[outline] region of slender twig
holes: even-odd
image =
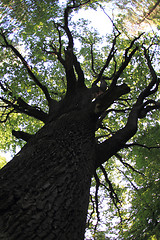
[[[99,213],[98,204],[98,194],[100,183],[99,177],[98,176],[96,172],[94,175],[96,182],[96,187],[95,196],[96,210],[97,216],[97,220],[100,221]]]
[[[90,221],[95,211],[95,203],[91,194],[90,195],[90,200],[92,204],[92,211],[89,215],[89,217],[87,223],[87,227],[89,227],[90,223]]]
[[[129,168],[133,171],[144,176],[144,174],[139,171],[129,164],[127,162],[123,161],[122,157],[117,153],[116,155],[115,153],[115,155],[124,166]]]
[[[154,4],[156,5],[152,5],[154,6],[148,11],[150,12],[146,13],[144,17],[139,23],[140,25],[144,20],[145,22],[145,18],[146,20],[153,12],[160,3],[160,0],[156,0],[158,1]]]
[[[116,43],[116,39],[118,38],[120,34],[119,34],[117,35],[116,35],[113,41],[112,46],[112,47],[109,54],[103,67],[98,75],[97,79],[94,81],[93,85],[95,85],[100,81],[105,70],[109,65],[112,59],[113,58],[116,51],[115,48]]]
[[[110,196],[112,199],[113,201],[115,198],[116,202],[120,203],[120,201],[118,197],[118,196],[114,190],[114,189],[110,180],[109,179],[105,169],[101,164],[100,168],[102,171],[104,175],[106,181],[109,186],[110,192]]]
[[[158,78],[156,73],[152,65],[150,57],[148,53],[148,52],[144,46],[143,46],[145,58],[146,58],[148,67],[150,71],[150,73],[152,77],[152,79],[148,85],[141,93],[137,99],[136,105],[137,104],[138,105],[142,104],[144,99],[150,95],[156,92],[158,88],[159,82],[160,84],[160,79]]]
[[[149,150],[154,149],[159,149],[160,147],[160,146],[154,146],[150,147],[152,146],[147,146],[142,144],[136,143],[132,143],[130,144],[125,144],[124,148],[134,147],[135,146],[145,148]]]

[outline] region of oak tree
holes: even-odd
[[[8,146],[16,139],[12,139],[11,134],[18,139],[16,143],[23,146],[21,150],[0,172],[0,211],[1,215],[0,224],[0,239],[10,240],[35,239],[84,239],[87,220],[91,220],[95,208],[99,220],[98,197],[98,190],[101,185],[108,193],[121,219],[119,195],[120,197],[122,192],[112,183],[110,174],[116,161],[128,169],[139,174],[139,170],[137,170],[119,154],[123,152],[127,154],[134,146],[145,147],[136,141],[152,121],[153,129],[158,118],[158,110],[160,106],[158,99],[159,78],[156,72],[157,52],[157,39],[150,34],[146,35],[142,33],[130,39],[122,33],[113,21],[113,33],[102,38],[91,27],[87,28],[87,21],[83,19],[72,21],[72,17],[79,14],[82,9],[88,10],[88,8],[96,9],[98,1],[69,1],[64,5],[60,5],[59,1],[44,1],[40,4],[36,1],[15,1],[5,2],[1,5],[3,12],[0,33],[0,40],[1,60],[0,71],[3,78],[0,80],[1,94],[0,98],[2,135],[3,141],[2,146]],[[90,191],[92,185],[96,186],[94,200]],[[159,221],[154,218],[154,223],[156,227]],[[91,201],[92,210],[88,210]],[[119,167],[119,172],[126,174]],[[4,129],[9,129],[6,135]]]

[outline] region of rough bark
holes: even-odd
[[[1,217],[0,226],[1,232],[0,239],[10,240],[37,239],[65,239],[83,239],[84,235],[87,211],[89,199],[89,193],[91,178],[94,172],[95,166],[95,144],[94,137],[95,123],[94,119],[85,112],[81,111],[81,116],[75,112],[62,115],[56,122],[51,122],[43,127],[23,148],[19,154],[5,167],[1,170],[1,200],[0,209]]]

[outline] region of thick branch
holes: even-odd
[[[76,87],[76,76],[74,70],[73,63],[73,59],[74,55],[72,49],[69,49],[65,51],[65,69],[66,73],[67,85],[67,94],[69,94],[75,91]]]
[[[17,131],[13,130],[12,133],[16,138],[21,139],[27,142],[30,140],[28,139],[31,139],[34,135],[21,131]]]
[[[29,104],[24,101],[21,97],[16,98],[13,94],[11,90],[7,85],[7,89],[0,81],[0,86],[3,91],[9,95],[12,99],[12,101],[10,101],[2,97],[0,97],[1,100],[6,103],[9,108],[13,108],[9,114],[7,114],[7,118],[12,111],[16,110],[18,112],[24,113],[28,115],[44,122],[44,124],[47,120],[48,114],[47,114],[39,108],[30,106]],[[18,102],[17,103],[17,104],[14,103]]]
[[[70,30],[68,26],[68,19],[69,13],[72,8],[75,8],[73,7],[68,6],[65,10],[64,15],[64,27],[63,27],[67,35],[69,41],[68,44],[68,49],[73,49],[74,41],[73,43],[73,38]]]
[[[120,149],[124,148],[125,145],[128,140],[133,136],[134,136],[137,131],[137,126],[139,113],[141,108],[140,106],[134,106],[132,110],[129,115],[127,123],[125,127],[117,131],[113,136],[106,140],[102,143],[101,144],[97,144],[97,157],[98,161],[97,162],[96,167],[98,167],[103,163],[109,159],[111,157],[117,153]]]
[[[14,102],[12,102],[2,97],[0,97],[0,99],[10,107],[11,107],[17,112],[23,113],[27,115],[35,118],[45,123],[47,122],[48,115],[41,110],[42,109],[38,109],[35,107],[33,107],[29,105],[23,100],[21,98],[15,99],[14,98]],[[17,101],[17,104],[15,104],[15,101]]]
[[[85,84],[84,79],[85,81],[84,77],[84,73],[79,62],[78,61],[75,55],[73,55],[73,61],[76,72],[78,76],[78,86],[85,87]]]
[[[155,109],[159,109],[160,107],[160,103],[153,100],[147,100],[147,101],[143,103],[144,99],[157,91],[159,83],[159,80],[152,66],[150,58],[146,50],[144,48],[144,52],[147,62],[152,78],[152,79],[148,86],[142,91],[137,99],[136,103],[133,107],[129,115],[127,123],[125,127],[116,132],[113,136],[106,140],[102,143],[97,146],[97,153],[99,157],[99,162],[97,162],[97,167],[101,164],[106,161],[112,156],[116,154],[120,149],[124,148],[127,141],[136,133],[137,129],[138,118],[145,117],[147,112],[148,112]]]
[[[94,109],[94,113],[98,115],[101,115],[103,111],[104,111],[111,106],[111,104],[121,96],[130,92],[130,88],[125,84],[123,84],[119,86],[115,86],[113,89],[109,89],[103,94],[98,97],[97,98],[93,103]]]
[[[19,110],[24,113],[30,116],[35,117],[35,118],[40,120],[44,122],[45,123],[46,123],[48,116],[49,115],[45,113],[39,108],[30,106],[30,105],[25,102],[22,98],[18,98],[17,101]]]

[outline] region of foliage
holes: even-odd
[[[0,155],[0,169],[7,163],[5,157],[1,157]]]
[[[117,4],[120,10],[121,8],[120,19],[122,19],[122,14],[123,16],[123,21],[122,25],[125,24],[125,25],[130,32],[136,32],[138,27],[139,30],[140,28],[146,31],[146,27],[147,28],[152,25],[154,27],[152,28],[157,27],[159,30],[160,24],[160,20],[159,22],[160,17],[159,15],[160,9],[159,0],[149,0],[141,1],[143,0],[138,1],[134,0],[129,1],[127,0],[122,1],[116,0],[117,1],[113,1],[116,6]],[[132,31],[129,30],[132,28]]]
[[[125,232],[126,239],[129,239],[132,235],[134,239],[152,239],[153,236],[155,239],[159,239],[160,235],[159,234],[159,224],[160,212],[159,203],[160,173],[159,174],[160,165],[159,161],[160,155],[160,149],[156,148],[148,149],[144,147],[140,151],[137,146],[133,151],[135,158],[135,162],[136,160],[135,167],[143,174],[138,174],[134,176],[134,180],[136,184],[136,186],[131,202],[132,206],[130,210],[132,211],[131,219],[128,221],[132,223],[129,231]],[[137,140],[141,144],[145,144],[145,146],[154,146],[159,145],[160,139],[160,128],[159,123],[153,127],[150,127],[147,131],[143,132]],[[129,158],[133,158],[133,155],[130,154]],[[147,132],[150,131],[150,134]]]

